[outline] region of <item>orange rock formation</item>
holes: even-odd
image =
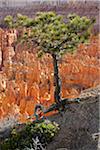
[[[52,58],[48,55],[43,56],[41,59],[37,58],[36,49],[33,49],[31,45],[30,49],[26,44],[22,45],[18,45],[16,50],[15,52],[13,46],[12,48],[12,44],[17,38],[17,34],[16,30],[10,31],[4,31],[0,28],[0,63],[1,67],[0,76],[0,118],[4,117],[5,116],[9,113],[20,114],[21,122],[27,115],[31,115],[33,112],[34,108],[37,103],[42,103],[45,107],[49,107],[54,101],[53,95],[54,91],[53,82],[53,69]],[[94,87],[98,85],[99,83],[99,64],[98,57],[99,59],[98,37],[92,37],[90,44],[86,45],[86,46],[81,44],[78,49],[77,53],[73,54],[75,55],[67,54],[61,58],[60,63],[60,74],[62,82],[62,97],[77,97],[80,93],[83,90],[90,87]]]

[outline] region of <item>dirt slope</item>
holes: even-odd
[[[98,132],[99,124],[99,97],[98,95],[99,91],[99,87],[95,89],[93,89],[85,90],[84,93],[81,94],[80,97],[82,100],[81,104],[75,104],[71,106],[70,107],[63,115],[63,117],[59,116],[61,115],[56,115],[51,118],[50,119],[55,121],[60,124],[61,128],[60,132],[59,133],[55,138],[49,145],[47,150],[57,150],[63,148],[67,148],[64,150],[97,150],[97,148],[98,142],[93,140],[92,135],[93,134]]]

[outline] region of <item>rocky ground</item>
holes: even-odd
[[[98,141],[93,139],[93,135],[94,133],[98,133],[99,125],[99,87],[98,87],[94,89],[89,89],[84,91],[80,96],[80,97],[82,101],[80,104],[72,104],[68,109],[63,115],[63,117],[62,117],[58,114],[54,116],[50,117],[50,119],[55,121],[59,124],[60,124],[61,129],[59,133],[54,139],[48,146],[47,150],[97,150],[98,145]],[[66,149],[63,149],[64,148]]]
[[[8,116],[3,119],[0,120],[0,140],[3,139],[4,139],[9,136],[9,134],[11,130],[15,125],[16,127],[17,122],[18,123],[17,119],[14,115],[10,114]]]

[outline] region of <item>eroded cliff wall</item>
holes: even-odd
[[[37,58],[37,50],[31,46],[30,47],[26,44],[17,44],[16,51],[12,45],[13,43],[17,38],[17,31],[15,30],[7,31],[9,30],[4,30],[0,29],[0,63],[1,67],[0,76],[0,117],[6,116],[8,113],[12,112],[16,114],[20,114],[20,119],[24,121],[27,116],[32,114],[36,103],[40,103],[47,107],[52,103],[54,102],[53,94],[54,90],[53,83],[53,71],[52,58],[48,55],[43,56],[41,59]],[[88,88],[97,86],[99,83],[99,46],[98,48],[99,41],[98,37],[94,37],[92,36],[90,42],[91,40],[90,44],[86,45],[87,46],[81,44],[78,49],[76,53],[74,55],[68,54],[67,54],[61,58],[60,63],[60,74],[62,81],[62,97],[77,97],[81,92],[83,90]]]

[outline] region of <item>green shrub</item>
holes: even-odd
[[[12,130],[10,135],[9,138],[4,140],[1,144],[1,149],[4,150],[18,150],[16,149],[21,150],[26,148],[26,147],[30,148],[33,147],[34,149],[34,140],[32,139],[36,139],[38,136],[38,139],[42,146],[45,147],[53,138],[57,133],[59,129],[58,124],[57,124],[53,122],[51,122],[47,120],[44,121],[36,123],[29,123],[25,124],[25,126],[21,128],[20,126],[15,128]]]

